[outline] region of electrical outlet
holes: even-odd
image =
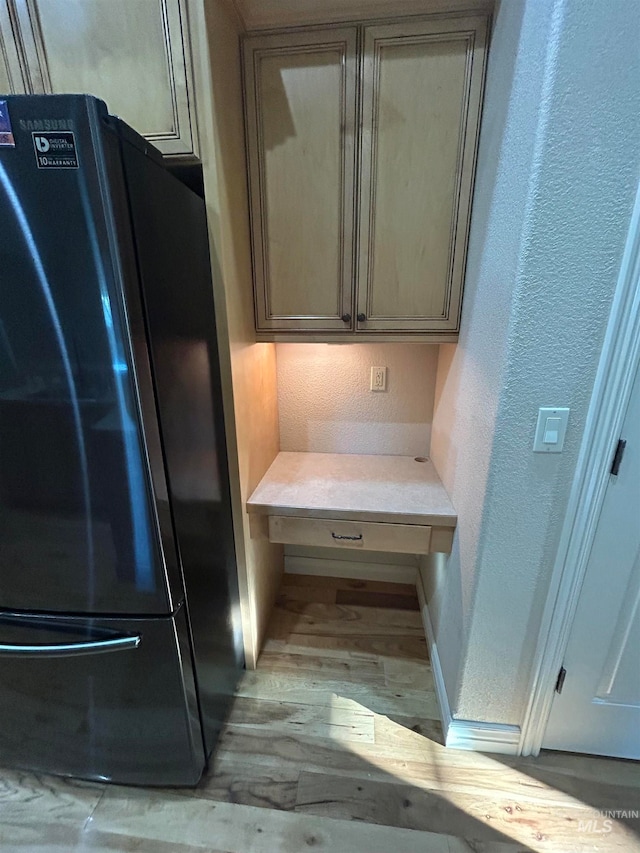
[[[385,366],[379,367],[371,366],[370,391],[386,391],[387,369]]]

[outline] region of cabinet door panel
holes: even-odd
[[[355,97],[355,30],[264,37],[245,41],[245,73],[256,298],[258,330],[337,330],[352,329],[352,323],[341,320],[342,314],[352,314],[352,254]]]
[[[55,93],[90,93],[105,100],[111,112],[117,114],[167,154],[193,153],[195,138],[192,127],[190,64],[187,40],[183,41],[183,29],[186,36],[186,17],[182,0],[40,0],[16,0],[29,67],[35,69],[34,84],[36,91]]]
[[[358,310],[367,319],[358,323],[359,330],[413,332],[454,331],[458,328],[480,107],[483,86],[487,18],[478,17],[370,27],[365,29],[364,66],[362,106],[363,113]]]
[[[27,81],[28,77],[21,63],[8,6],[7,0],[0,0],[0,94],[21,94],[28,91]]]

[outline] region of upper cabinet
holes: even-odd
[[[0,93],[15,94],[21,94],[27,91],[24,66],[21,61],[10,8],[8,4],[9,0],[0,0]]]
[[[362,145],[359,201],[360,235],[358,310],[363,330],[417,332],[458,331],[482,90],[487,19],[463,19],[371,27],[365,29],[362,86]]]
[[[351,326],[353,307],[353,228],[356,109],[356,29],[266,37],[245,42],[245,82],[249,107],[247,114],[250,165],[257,328],[267,330],[289,330],[340,331]]]
[[[116,113],[167,155],[197,155],[197,142],[185,0],[0,0],[8,9],[7,19],[12,18],[16,50],[23,58],[23,74],[27,82],[26,90],[35,93],[88,93],[103,98],[111,113]],[[0,24],[3,28],[4,20],[0,11]]]
[[[303,339],[312,333],[315,340],[383,338],[455,339],[459,325],[476,152],[485,68],[488,17],[478,15],[442,17],[380,25],[247,38],[244,49],[257,332],[261,339]]]

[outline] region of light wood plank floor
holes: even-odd
[[[640,810],[640,770],[637,763],[555,753],[524,759],[444,749],[430,667],[414,589],[405,586],[286,575],[257,671],[245,675],[210,772],[195,791],[137,789],[68,781],[13,771],[0,772],[0,850],[4,853],[42,853],[84,851],[159,853],[299,853],[308,849],[334,853],[521,853],[525,851],[640,851],[640,820],[622,817],[608,821],[599,810],[627,811]]]

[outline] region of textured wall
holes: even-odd
[[[297,451],[424,456],[429,454],[438,347],[434,345],[404,344],[278,344],[277,349],[278,395],[281,451]],[[387,392],[370,392],[370,366],[387,366]]]
[[[526,701],[532,654],[583,429],[640,170],[640,21],[635,0],[511,0],[500,4],[492,46],[470,244],[462,328],[459,345],[441,347],[431,455],[459,513],[459,527],[447,570],[432,578],[427,592],[450,701],[456,718],[520,724]],[[548,456],[531,453],[538,406],[570,405],[571,415],[564,454]]]

